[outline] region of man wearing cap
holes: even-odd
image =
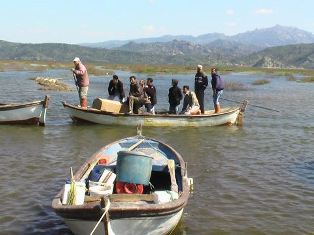
[[[208,80],[207,76],[203,71],[203,66],[201,65],[197,65],[197,72],[195,76],[195,93],[199,103],[200,107],[201,113],[204,114],[204,92],[205,90],[208,85]]]
[[[77,85],[79,89],[78,94],[79,92],[80,103],[81,107],[86,108],[87,108],[88,103],[87,100],[87,96],[89,83],[89,79],[86,67],[83,65],[78,57],[75,57],[73,61],[74,65],[74,68],[71,69],[76,79],[76,85]]]
[[[109,95],[108,99],[113,100],[114,100],[115,97],[118,96],[121,103],[122,103],[125,97],[125,95],[122,81],[120,81],[118,76],[117,75],[113,75],[113,79],[109,82],[108,91]]]

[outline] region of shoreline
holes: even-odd
[[[115,70],[129,71],[134,73],[157,74],[179,74],[194,73],[196,69],[196,64],[195,66],[187,65],[160,65],[116,64],[108,64],[96,62],[86,62],[82,62],[87,66],[89,74],[96,76],[109,76],[113,74]],[[52,61],[33,61],[11,60],[0,60],[0,72],[15,71],[42,71],[52,69],[69,69],[73,67],[72,62]],[[293,75],[310,76],[314,76],[314,70],[298,68],[263,68],[251,67],[229,66],[216,66],[221,74],[236,73],[240,73],[242,72],[256,74],[271,74],[275,76],[289,76]],[[210,68],[215,66],[204,65],[204,71],[209,74]]]

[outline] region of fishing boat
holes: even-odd
[[[16,103],[4,104],[0,104],[0,124],[33,124],[43,126],[45,125],[47,108],[48,108],[48,101],[49,99],[46,95],[43,101],[36,101],[25,103]]]
[[[119,125],[136,126],[140,124],[146,126],[156,126],[154,127],[166,126],[199,127],[204,127],[224,125],[242,124],[242,121],[248,101],[244,101],[238,106],[234,107],[222,108],[219,113],[215,113],[214,110],[205,111],[205,114],[197,115],[180,115],[164,113],[149,114],[151,113],[134,114],[111,112],[106,111],[94,108],[81,108],[81,107],[63,102],[63,106],[69,114],[73,121],[78,123],[85,122],[108,125]]]
[[[63,218],[65,222],[74,234],[83,235],[89,234],[106,235],[140,235],[144,234],[155,235],[167,234],[173,230],[179,222],[189,198],[193,180],[188,178],[186,164],[180,154],[170,146],[157,140],[137,135],[137,136],[125,138],[112,143],[102,148],[86,161],[72,177],[71,183],[83,185],[83,190],[75,190],[81,191],[81,195],[76,197],[75,201],[81,201],[77,204],[68,204],[71,191],[67,192],[67,183],[52,201],[52,207],[57,214]],[[103,190],[98,188],[102,185]]]

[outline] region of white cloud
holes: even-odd
[[[255,12],[256,14],[261,15],[268,15],[273,13],[273,10],[269,8],[259,8],[261,9],[257,9]]]
[[[225,13],[227,13],[225,14],[231,16],[235,15],[235,11],[232,9],[227,9]]]
[[[148,0],[148,3],[153,5],[154,4],[156,3],[156,0]]]
[[[152,25],[145,25],[147,26],[143,26],[142,28],[144,32],[145,35],[149,35],[154,34],[156,30],[154,26]]]

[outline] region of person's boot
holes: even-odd
[[[87,108],[88,105],[87,98],[83,98],[80,100],[80,104],[82,108]]]
[[[214,105],[215,113],[218,113],[218,110],[217,105]]]
[[[215,105],[217,106],[217,113],[219,113],[221,111],[220,104]]]

